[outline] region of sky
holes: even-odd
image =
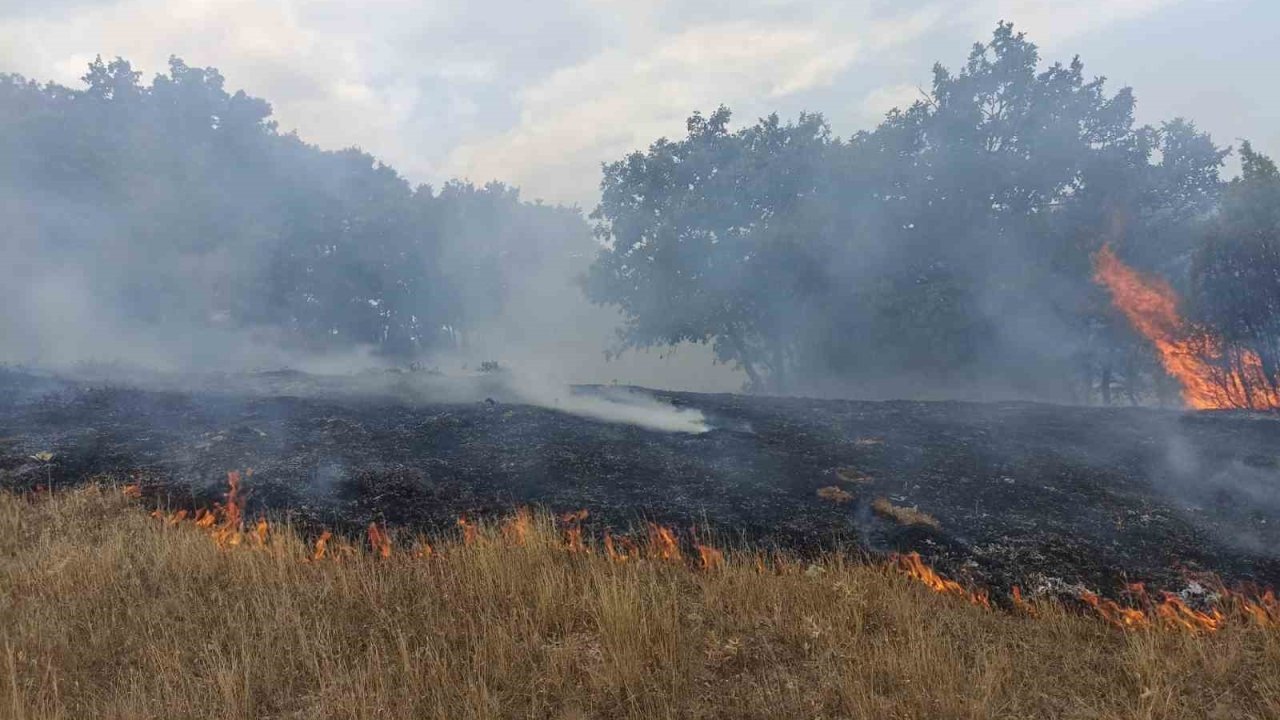
[[[593,207],[601,165],[664,136],[680,136],[690,111],[728,105],[744,124],[775,111],[787,118],[804,111],[822,112],[840,136],[871,127],[890,107],[909,104],[928,83],[933,62],[959,67],[973,42],[988,38],[998,19],[1009,20],[1040,46],[1046,62],[1082,57],[1088,74],[1107,76],[1110,88],[1135,87],[1140,122],[1156,123],[1182,114],[1227,145],[1248,138],[1263,152],[1280,156],[1280,102],[1271,73],[1280,63],[1280,4],[1272,0],[809,0],[560,0],[491,2],[454,0],[0,0],[0,70],[76,86],[93,56],[124,57],[150,77],[174,54],[194,66],[217,66],[232,88],[270,100],[281,127],[325,148],[358,146],[394,166],[412,182],[437,185],[454,176],[480,182],[496,178],[521,187],[523,198]]]

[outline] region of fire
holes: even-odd
[[[677,562],[682,560],[682,556],[678,542],[673,531],[668,528],[649,522],[649,548],[651,556],[668,561]]]
[[[264,547],[267,543],[269,536],[270,528],[269,524],[265,518],[259,518],[254,528],[252,536],[257,547]]]
[[[590,515],[586,509],[560,515],[560,521],[566,526],[564,532],[565,548],[572,553],[583,553],[591,551],[584,543],[582,527],[580,523]]]
[[[1194,632],[1211,632],[1221,629],[1227,621],[1227,615],[1215,607],[1205,611],[1195,610],[1176,594],[1168,592],[1161,593],[1161,599],[1157,601],[1150,597],[1142,583],[1135,583],[1128,586],[1127,594],[1133,598],[1135,605],[1127,607],[1089,592],[1082,593],[1080,599],[1108,622],[1123,629],[1138,629],[1158,626]]]
[[[1036,607],[1023,598],[1021,587],[1015,584],[1011,589],[1011,601],[1014,608],[1021,613],[1032,616],[1036,616],[1037,612]]]
[[[1095,256],[1095,280],[1109,289],[1113,303],[1136,330],[1156,346],[1163,368],[1180,383],[1185,404],[1195,409],[1245,408],[1259,410],[1280,409],[1280,395],[1268,383],[1261,360],[1256,353],[1246,350],[1240,352],[1234,363],[1227,363],[1220,338],[1192,329],[1178,311],[1179,298],[1170,285],[1160,278],[1146,277],[1123,263],[1107,244]]]
[[[1212,575],[1205,577],[1187,577],[1199,585],[1213,605],[1204,610],[1194,607],[1178,594],[1164,591],[1154,598],[1141,583],[1129,583],[1124,592],[1124,604],[1085,590],[1078,598],[1104,621],[1124,630],[1161,629],[1199,633],[1216,631],[1233,622],[1264,628],[1280,629],[1280,600],[1272,589],[1262,591],[1250,584],[1232,591]],[[259,518],[248,533],[244,528],[239,472],[229,472],[226,499],[210,510],[152,511],[151,516],[172,526],[187,522],[207,532],[217,545],[224,549],[245,544],[259,548],[267,547],[272,531],[267,519]],[[603,539],[604,558],[613,563],[627,563],[644,557],[680,564],[685,562],[674,530],[649,522],[647,544],[644,550],[628,536],[616,537],[606,530]],[[993,609],[986,590],[968,590],[958,582],[941,576],[926,564],[917,552],[891,556],[891,566],[939,593],[953,596],[989,610]],[[324,529],[314,542],[311,551],[299,559],[304,562],[357,554],[359,549],[339,540],[332,547],[333,533]],[[565,549],[575,553],[592,553],[579,523],[588,516],[585,510],[563,515]],[[526,509],[521,509],[500,527],[510,547],[524,544],[532,531],[533,515]],[[370,554],[386,558],[393,554],[393,544],[385,526],[373,521],[366,530]],[[698,555],[698,567],[705,571],[723,568],[727,562],[722,550],[698,542],[695,536],[692,545]],[[1012,609],[1034,617],[1038,608],[1023,598],[1021,587],[1013,586],[1010,599]],[[464,545],[474,544],[479,538],[479,526],[463,517],[458,519]],[[410,553],[417,558],[431,558],[437,554],[426,537],[418,536]],[[753,560],[757,571],[763,574],[771,572],[763,556],[757,554]],[[788,566],[783,558],[773,565],[779,571]]]
[[[532,524],[532,517],[530,511],[526,508],[522,507],[517,510],[515,515],[507,520],[502,526],[502,534],[506,542],[510,545],[521,546],[526,543]]]
[[[368,525],[367,536],[371,551],[384,558],[389,558],[392,554],[392,545],[391,540],[384,527],[380,526],[376,522],[372,522]]]
[[[196,526],[205,529],[212,527],[216,523],[217,519],[214,513],[202,508],[197,511],[194,519]]]
[[[962,598],[973,604],[990,609],[988,594],[984,591],[970,592],[956,581],[944,578],[938,574],[923,561],[917,552],[912,552],[905,555],[895,555],[891,558],[900,571],[917,580],[939,593],[947,594]]]
[[[565,548],[571,553],[579,553],[588,552],[588,548],[584,544],[581,526],[575,526],[566,527],[565,534]]]
[[[470,522],[464,517],[458,517],[457,524],[461,530],[463,539],[465,545],[471,545],[475,543],[478,537],[478,528],[476,524]]]
[[[327,553],[327,545],[333,534],[328,530],[324,530],[315,542],[311,559],[315,561],[321,560],[325,558]]]
[[[640,553],[636,543],[628,537],[624,536],[615,541],[613,535],[606,529],[603,542],[606,557],[616,563],[623,563],[639,557]]]
[[[699,554],[701,570],[713,570],[722,567],[724,563],[724,557],[723,552],[718,549],[711,546],[700,544],[695,544],[695,548]]]

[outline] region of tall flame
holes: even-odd
[[[1123,263],[1107,244],[1095,256],[1095,280],[1108,289],[1114,305],[1136,330],[1155,345],[1164,369],[1181,384],[1182,396],[1187,405],[1195,409],[1245,408],[1259,410],[1280,409],[1280,396],[1267,381],[1261,360],[1257,354],[1248,350],[1240,351],[1233,364],[1225,363],[1223,347],[1219,338],[1191,329],[1178,311],[1179,298],[1170,285],[1160,278],[1147,277]]]

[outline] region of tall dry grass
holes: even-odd
[[[278,531],[268,547],[219,549],[191,523],[169,528],[110,490],[84,489],[39,499],[0,494],[0,717],[13,718],[617,718],[721,717],[726,718],[1280,718],[1280,637],[1275,632],[1236,626],[1205,636],[1155,631],[1124,634],[1097,621],[1043,605],[1039,619],[987,611],[935,594],[887,570],[830,559],[811,568],[786,561],[762,574],[750,559],[731,557],[722,569],[704,572],[657,561],[611,563],[599,554],[567,554],[547,519],[536,521],[525,545],[516,547],[491,527],[471,546],[441,541],[433,557],[349,555],[337,561],[303,562],[309,551],[295,535]]]

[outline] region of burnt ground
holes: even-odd
[[[1183,587],[1186,571],[1213,571],[1229,582],[1280,583],[1280,417],[1245,413],[1196,413],[1136,408],[1087,408],[1025,403],[876,402],[654,392],[665,403],[701,409],[712,429],[700,434],[662,432],[511,402],[433,402],[393,382],[375,393],[322,392],[304,376],[287,373],[251,390],[238,386],[143,390],[0,369],[0,485],[18,489],[75,484],[99,475],[141,479],[152,502],[205,505],[219,498],[227,469],[252,468],[247,511],[287,515],[305,526],[355,530],[376,519],[395,527],[435,530],[451,526],[460,514],[485,517],[528,504],[560,511],[589,509],[588,530],[635,528],[645,519],[716,535],[720,542],[776,545],[808,553],[839,546],[873,552],[916,550],[951,574],[1000,588],[1013,583],[1053,590],[1077,583],[1109,592],[1138,579],[1163,587]],[[902,526],[870,510],[877,497],[931,514],[939,527]],[[819,497],[817,489],[835,485],[853,495],[841,505]],[[54,454],[47,463],[31,457],[42,452]]]

